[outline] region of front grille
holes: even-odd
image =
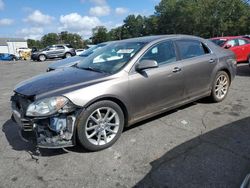
[[[21,119],[22,127],[23,130],[28,132],[29,131],[33,131],[33,122],[27,119]]]

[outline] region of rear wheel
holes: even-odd
[[[38,59],[40,60],[38,61],[45,61],[46,60],[46,56],[42,54],[43,55],[39,55]]]
[[[115,103],[111,101],[101,101],[93,104],[80,114],[80,118],[77,127],[78,138],[82,146],[86,149],[92,151],[96,151],[104,149],[109,147],[115,143],[120,136],[123,130],[124,124],[124,116],[123,112],[119,106]]]
[[[71,53],[66,53],[65,56],[65,58],[68,58],[72,56]]]
[[[213,84],[212,90],[211,97],[214,102],[220,102],[225,99],[228,93],[229,88],[230,84],[230,79],[228,75],[225,71],[219,71],[217,74]]]

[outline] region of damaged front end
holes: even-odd
[[[76,142],[75,133],[75,127],[76,121],[80,108],[76,106],[72,103],[66,98],[61,96],[45,99],[38,101],[34,101],[33,97],[29,97],[16,93],[11,98],[12,103],[13,119],[20,127],[21,136],[26,140],[33,142],[40,148],[58,148],[69,147],[74,146]]]

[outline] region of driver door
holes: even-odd
[[[144,116],[164,109],[172,106],[183,99],[184,87],[184,83],[183,76],[181,70],[181,64],[177,60],[175,48],[172,41],[164,41],[149,48],[147,52],[142,56],[138,63],[143,60],[153,60],[158,63],[158,67],[144,70],[140,72],[132,71],[129,76],[129,88],[131,100],[133,104],[133,113],[134,117],[139,118]]]

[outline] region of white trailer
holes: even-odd
[[[0,38],[0,53],[6,53],[13,54],[18,56],[19,55],[18,53],[18,49],[21,48],[26,48],[28,47],[27,42],[25,39],[19,38]]]

